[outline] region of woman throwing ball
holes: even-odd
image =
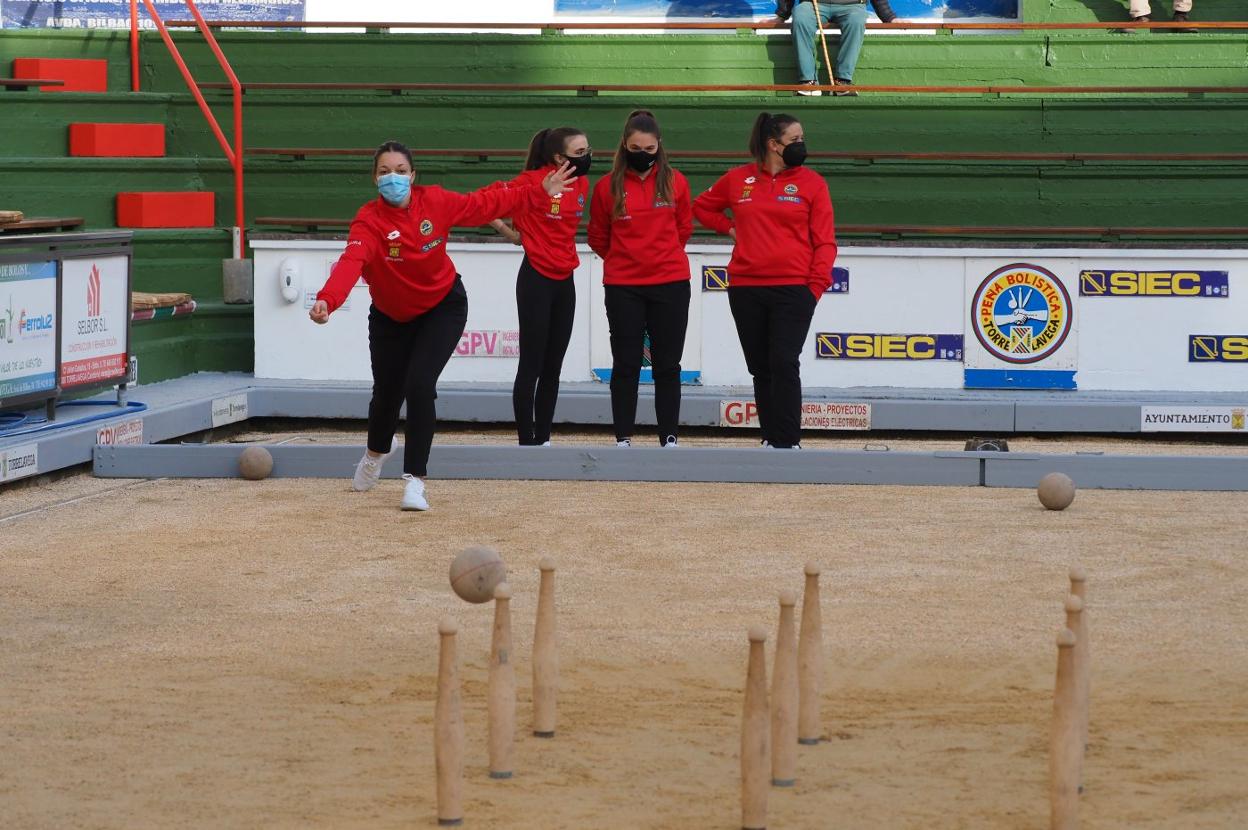
[[[790,115],[761,113],[755,122],[748,145],[755,161],[729,171],[695,201],[693,210],[700,224],[733,238],[735,243],[729,266],[729,301],[747,366],[754,382],[755,398],[764,446],[800,449],[801,384],[800,357],[818,300],[830,284],[837,251],[832,206],[825,180],[804,166],[806,147],[802,125]]]
[[[491,224],[523,247],[525,254],[517,276],[516,295],[519,326],[519,363],[513,389],[513,407],[520,445],[549,445],[563,362],[573,329],[577,296],[572,275],[580,263],[574,239],[589,197],[588,173],[592,154],[584,131],[568,126],[538,131],[530,143],[524,173],[510,183],[511,187],[538,184],[565,164],[571,166],[571,191],[551,196],[542,209],[514,217],[515,232],[511,232],[499,219]]]
[[[377,484],[384,459],[397,448],[395,432],[402,403],[407,402],[406,435],[403,470],[406,482],[401,507],[405,510],[428,510],[424,481],[435,425],[436,382],[462,335],[467,317],[467,294],[445,247],[452,226],[478,226],[498,217],[544,209],[552,196],[566,191],[570,165],[552,171],[538,184],[483,189],[464,196],[436,186],[415,186],[411,152],[401,143],[388,141],[375,152],[372,175],[381,197],[361,207],[351,224],[346,249],[332,269],[309,314],[314,323],[323,324],[344,303],[360,276],[367,282],[372,301],[369,313],[369,343],[374,386],[369,408],[367,450],[356,469],[353,485],[357,491],[367,491]]]
[[[670,166],[655,117],[649,111],[639,110],[629,114],[610,174],[597,182],[593,193],[588,238],[590,247],[604,260],[605,305],[609,326],[613,362],[610,389],[617,446],[630,447],[634,430],[645,335],[649,334],[659,444],[663,447],[676,447],[681,396],[680,375],[690,300],[690,269],[684,247],[693,232],[689,187],[684,176]]]

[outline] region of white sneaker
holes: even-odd
[[[760,439],[760,447],[766,449],[772,448],[769,441],[765,439]]]
[[[539,446],[546,447],[551,447],[551,441],[548,440],[544,442]]]
[[[661,445],[663,449],[664,448],[678,448],[678,444],[676,436],[670,434],[664,441]]]
[[[631,440],[632,439],[628,438],[617,440],[617,448],[631,448]]]
[[[366,451],[363,457],[357,465],[353,479],[353,490],[360,492],[365,492],[372,489],[378,483],[385,460],[399,448],[398,438],[393,436],[390,452],[374,458]]]
[[[798,96],[819,97],[823,94],[822,90],[816,89],[811,89],[807,90],[797,90],[796,93]],[[801,83],[807,86],[814,87],[818,85],[818,81],[802,81]]]
[[[420,478],[404,473],[405,487],[400,509],[407,511],[428,511],[430,507],[425,495],[425,483]]]

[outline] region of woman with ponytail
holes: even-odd
[[[649,335],[659,444],[663,447],[676,447],[681,394],[680,377],[690,298],[690,267],[684,248],[693,231],[689,188],[684,176],[670,166],[656,119],[650,111],[638,110],[629,115],[609,175],[599,180],[594,187],[588,233],[590,247],[604,260],[605,307],[609,325],[613,363],[610,384],[613,417],[617,446],[630,447],[634,429],[645,335]]]
[[[531,141],[523,173],[508,185],[512,187],[536,185],[565,164],[571,168],[571,191],[553,195],[541,210],[522,214],[514,218],[514,232],[498,219],[490,224],[524,248],[525,256],[519,268],[516,285],[520,357],[513,389],[513,408],[520,445],[549,446],[562,365],[573,329],[576,299],[573,273],[580,263],[574,238],[586,207],[591,152],[585,132],[571,126],[540,130]]]
[[[752,376],[764,447],[800,448],[801,384],[800,357],[817,302],[829,286],[837,251],[832,205],[825,179],[804,166],[806,147],[802,125],[792,115],[761,113],[754,124],[748,146],[755,161],[729,171],[695,200],[694,211],[700,224],[733,238],[735,244],[728,268],[730,305],[749,372]]]
[[[452,226],[479,226],[497,217],[542,210],[555,195],[569,191],[570,165],[564,165],[531,184],[482,189],[465,195],[434,186],[415,186],[411,152],[401,143],[387,140],[374,154],[371,180],[380,196],[362,206],[351,223],[345,250],[333,266],[309,313],[312,322],[325,325],[363,277],[371,297],[367,328],[374,388],[369,407],[367,448],[354,473],[353,488],[367,492],[377,484],[385,458],[397,449],[395,434],[402,404],[407,403],[403,468],[405,483],[402,510],[429,510],[424,483],[435,426],[436,381],[462,336],[469,306],[464,286],[445,248]]]

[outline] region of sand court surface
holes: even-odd
[[[464,826],[488,828],[739,828],[738,754],[748,626],[766,624],[769,672],[780,589],[801,589],[804,561],[823,566],[825,744],[799,748],[797,787],[771,791],[769,828],[1036,828],[1048,826],[1047,759],[1057,632],[1071,563],[1087,567],[1093,663],[1091,731],[1082,813],[1085,828],[1241,828],[1248,811],[1248,542],[1248,494],[1081,491],[1069,511],[1045,512],[1032,491],[956,488],[430,481],[428,514],[400,514],[397,480],[358,495],[342,480],[101,481],[84,475],[0,494],[0,825],[7,828],[322,827],[436,827],[432,746],[439,617],[458,619],[467,749]],[[487,779],[485,690],[492,607],[467,605],[450,592],[446,569],[469,542],[500,549],[511,571],[519,724],[512,780]],[[556,557],[561,679],[557,737],[531,737],[530,656],[540,556]]]

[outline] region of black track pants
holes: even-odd
[[[519,324],[519,363],[513,389],[513,408],[520,445],[540,445],[549,440],[559,391],[559,381],[563,362],[573,329],[576,300],[574,279],[553,280],[533,269],[526,256],[517,275],[516,296]]]
[[[684,349],[690,301],[690,282],[683,281],[641,286],[605,285],[605,306],[609,324],[613,364],[610,383],[613,419],[617,440],[632,437],[635,425],[639,378],[642,365],[644,333],[649,332],[659,444],[677,435],[681,400],[680,361]]]
[[[436,421],[435,405],[437,380],[460,340],[466,323],[468,306],[466,290],[458,276],[451,290],[438,305],[411,321],[398,323],[372,306],[369,313],[369,341],[374,386],[369,408],[368,431],[368,449],[378,453],[389,453],[402,404],[407,403],[404,462],[404,473],[425,477]]]
[[[801,393],[800,356],[813,316],[817,299],[805,285],[756,286],[728,288],[730,308],[733,315],[748,370],[753,377],[757,410],[763,438],[776,448],[790,448],[800,442]]]

